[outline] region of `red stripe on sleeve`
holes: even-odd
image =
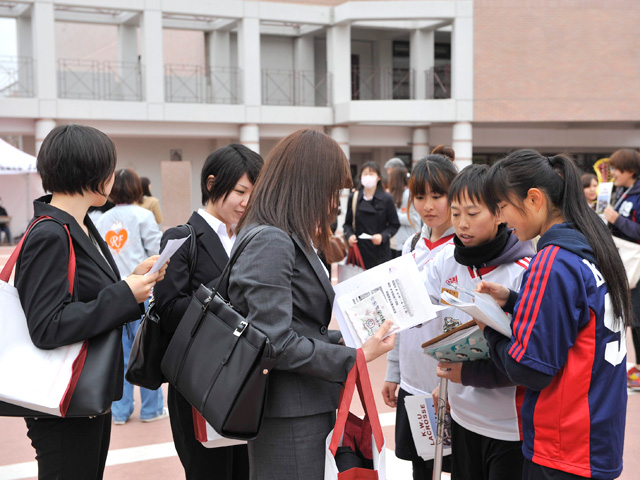
[[[526,332],[522,346],[522,350],[516,359],[519,362],[527,348],[528,342],[539,312],[540,307],[544,294],[555,257],[560,248],[560,247],[555,246],[551,251],[549,259],[545,267],[544,278],[538,292],[535,308],[526,326]]]
[[[512,328],[514,336],[516,340],[509,350],[509,354],[515,359],[520,350],[522,342],[522,336],[525,326],[525,320],[528,316],[531,306],[534,302],[538,288],[539,280],[544,270],[544,265],[548,257],[550,249],[546,248],[539,252],[536,256],[533,263],[530,268],[530,273],[522,295],[522,300],[516,313]]]

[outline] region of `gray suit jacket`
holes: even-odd
[[[356,355],[355,349],[332,343],[328,331],[334,294],[328,275],[315,252],[305,250],[301,241],[295,236],[291,237],[277,227],[269,227],[260,232],[250,241],[231,269],[228,293],[229,300],[254,326],[264,332],[269,338],[276,350],[276,364],[270,375],[265,415],[271,417],[297,417],[327,412],[337,409],[340,389],[355,361]],[[235,246],[252,227],[247,226],[240,234]]]

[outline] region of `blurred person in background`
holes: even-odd
[[[136,172],[130,169],[121,169],[116,172],[113,186],[109,198],[116,205],[103,214],[98,220],[96,225],[100,234],[109,247],[123,278],[130,274],[138,263],[148,256],[159,254],[161,232],[151,212],[135,204],[142,195],[141,181]],[[162,389],[150,390],[140,387],[141,404],[140,417],[143,422],[153,422],[167,417],[168,413],[164,406]],[[124,378],[123,397],[112,405],[113,424],[122,425],[128,421],[134,409],[133,386]],[[124,365],[126,371],[134,338],[140,324],[141,317],[124,328],[123,335]],[[148,306],[148,298],[144,306]]]
[[[400,257],[406,239],[413,235],[421,230],[421,220],[420,216],[415,209],[409,211],[408,206],[410,192],[408,188],[408,170],[403,166],[392,167],[389,177],[388,192],[393,198],[396,208],[400,226],[397,232],[391,239],[390,243],[392,258]],[[411,215],[411,222],[408,216]]]
[[[593,209],[595,209],[597,200],[598,188],[598,184],[597,175],[590,173],[586,173],[581,176],[582,185],[586,199],[589,205]]]
[[[5,240],[8,245],[12,244],[12,239],[9,227],[9,225],[11,218],[8,214],[6,209],[2,205],[2,200],[0,197],[0,241],[3,232],[5,236]]]
[[[150,191],[151,184],[149,178],[145,177],[141,177],[140,179],[142,187],[142,195],[137,203],[144,208],[151,211],[154,215],[156,221],[158,225],[162,224],[163,219],[162,212],[160,207],[159,200],[152,195]]]
[[[381,184],[381,170],[379,165],[374,162],[368,162],[363,165],[360,179],[361,187],[349,195],[343,230],[349,246],[358,245],[366,269],[374,267],[391,259],[390,239],[395,235],[400,226],[393,197],[385,192]],[[354,198],[357,194],[356,200],[354,206]]]

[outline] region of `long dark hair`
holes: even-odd
[[[236,228],[239,233],[244,226],[255,224],[267,224],[276,226],[290,235],[296,234],[308,250],[313,245],[323,251],[327,251],[332,234],[331,223],[335,220],[339,206],[340,190],[352,186],[349,163],[343,151],[335,141],[323,133],[313,130],[299,130],[279,141],[271,151],[257,180],[246,210]]]
[[[562,213],[562,217],[585,236],[594,253],[597,265],[605,280],[611,299],[616,319],[623,318],[626,326],[631,325],[632,317],[629,287],[624,266],[611,236],[605,224],[587,203],[583,192],[579,171],[571,157],[563,154],[547,157],[533,150],[517,150],[491,167],[486,183],[487,201],[496,205],[504,200],[520,210],[530,188],[536,188],[544,192],[553,207]],[[553,211],[549,211],[549,217],[553,216]]]

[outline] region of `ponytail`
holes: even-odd
[[[544,156],[533,150],[520,150],[512,153],[492,166],[486,185],[486,194],[488,203],[496,205],[504,200],[514,205],[512,195],[522,202],[527,196],[529,189],[536,188],[544,192],[554,208],[562,212],[563,217],[585,236],[593,251],[597,265],[606,283],[611,299],[616,319],[623,318],[625,326],[630,326],[632,318],[629,287],[624,266],[610,233],[605,224],[590,207],[585,198],[580,179],[580,174],[572,158],[567,155]],[[553,216],[553,211],[549,211],[549,216]]]

